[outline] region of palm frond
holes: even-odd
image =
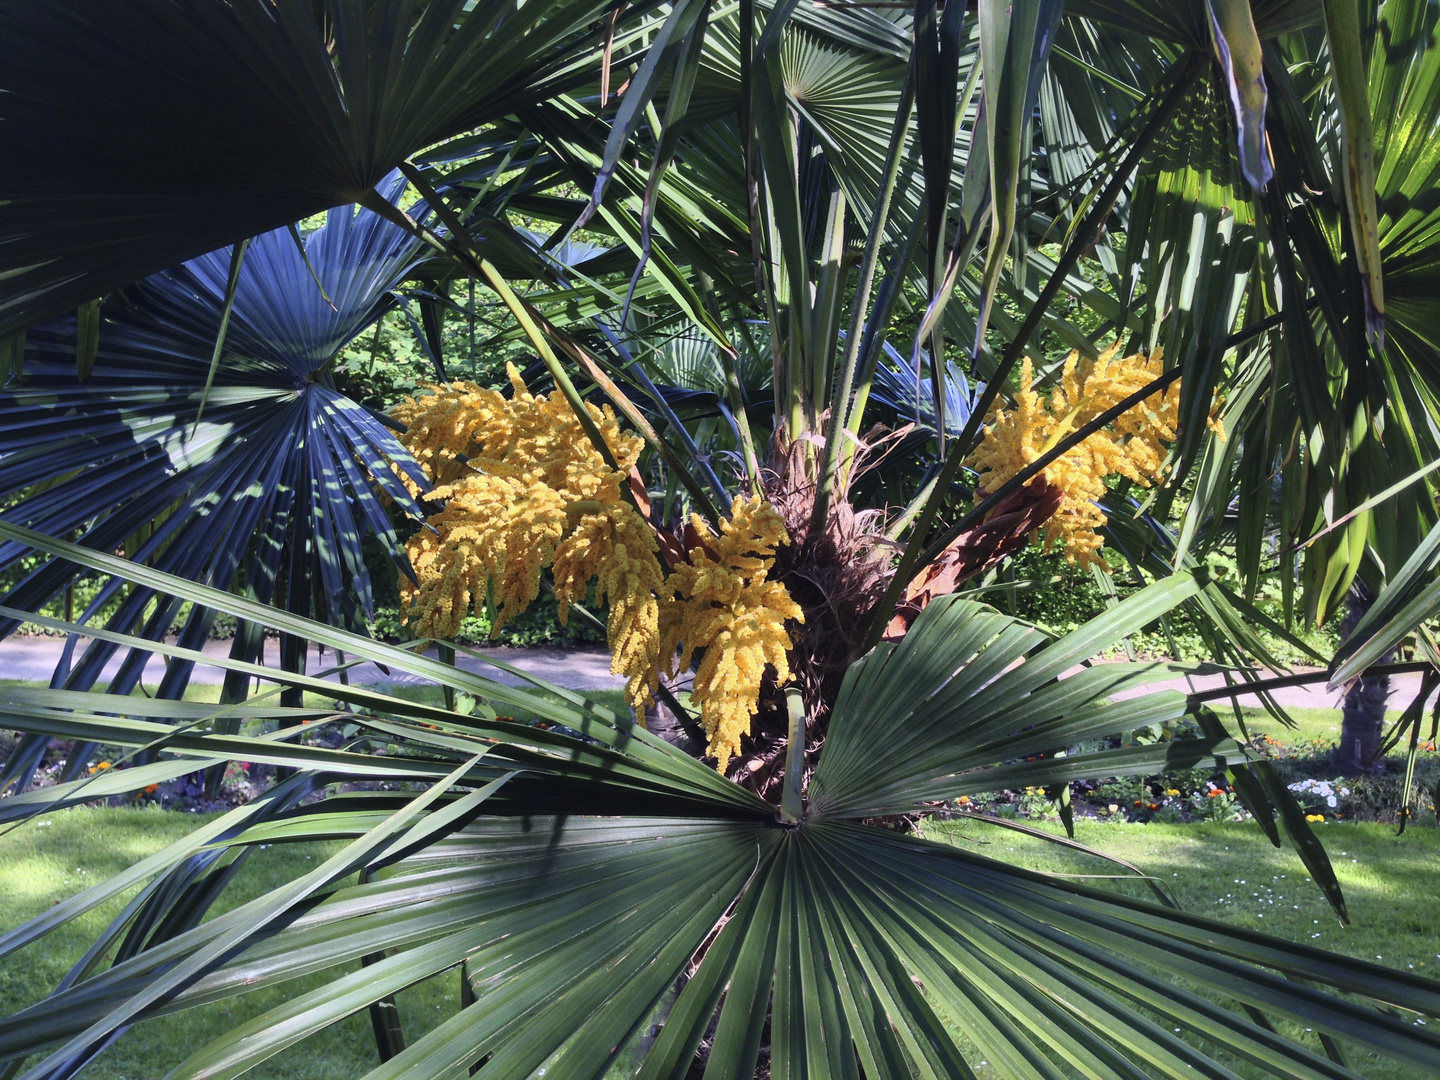
[[[37,690],[17,701],[18,722],[41,730],[96,728],[126,744],[159,739],[175,767],[258,752],[302,770],[266,796],[0,938],[0,953],[13,954],[130,886],[149,883],[100,938],[127,944],[106,967],[95,950],[54,994],[0,1022],[0,1060],[44,1053],[25,1078],[71,1076],[129,1024],[309,975],[326,977],[304,993],[210,1040],[170,1075],[233,1077],[276,1055],[300,1053],[309,1034],[461,962],[467,990],[459,1011],[369,1073],[370,1077],[528,1076],[598,1077],[615,1068],[678,1079],[701,1061],[706,1075],[750,1080],[764,1051],[771,1075],[971,1076],[983,1061],[1013,1077],[1222,1074],[1235,1057],[1267,1076],[1314,1079],[1352,1076],[1300,1033],[1301,1026],[1432,1069],[1440,1065],[1440,1039],[1410,1018],[1440,1016],[1433,982],[858,823],[853,818],[948,791],[970,748],[993,736],[995,758],[1021,758],[1035,739],[1061,737],[1048,715],[1126,721],[1176,707],[1169,695],[1105,704],[1105,695],[1156,673],[1127,666],[1054,680],[1096,641],[1161,612],[1200,587],[1187,577],[1170,581],[1038,653],[1039,633],[969,601],[937,601],[911,635],[932,647],[880,652],[852,672],[819,765],[811,808],[799,826],[778,827],[770,807],[667,745],[571,694],[558,702],[74,545],[1,524],[5,538],[219,608],[465,689],[481,706],[468,715],[270,669],[274,681],[336,696],[335,721],[356,726],[354,743],[330,752],[276,735],[222,735],[207,726],[206,706]],[[226,871],[263,843],[344,841],[324,865],[226,913],[200,921],[206,904],[185,882],[225,887]],[[490,703],[532,706],[548,724],[495,719]],[[333,791],[335,782],[370,783],[383,777],[416,790]],[[919,739],[932,751],[909,765],[886,747]],[[404,750],[380,756],[358,752],[371,737]],[[850,765],[868,751],[875,773]],[[184,712],[197,724],[169,727]]]
[[[66,319],[31,331],[24,377],[0,393],[0,489],[11,504],[3,519],[104,550],[126,547],[133,559],[178,575],[355,626],[374,606],[363,544],[373,536],[400,572],[410,567],[386,502],[417,519],[424,515],[400,475],[423,489],[429,482],[385,424],[329,385],[328,368],[340,350],[394,303],[392,291],[419,260],[418,247],[408,236],[370,211],[334,210],[299,250],[288,230],[275,230],[252,241],[238,280],[219,366],[209,384],[211,355],[225,307],[229,252],[213,252],[130,288],[101,307],[102,330],[96,365],[85,383],[75,381],[75,321]],[[180,603],[113,577],[103,581],[82,619],[104,614],[106,626],[160,639],[182,615]],[[5,606],[36,613],[73,584],[80,570],[71,564],[56,563],[23,574],[2,599]],[[55,686],[88,690],[117,651],[115,645],[95,640],[76,658],[67,653],[55,677]],[[131,650],[111,680],[114,693],[129,694],[138,683],[149,654]],[[181,644],[198,649],[212,626],[214,613],[196,608],[182,617]],[[193,665],[169,664],[157,693],[179,698]],[[255,660],[262,642],[255,633],[241,632],[231,650],[236,659]],[[4,779],[24,785],[33,755],[27,750],[8,761]],[[27,549],[11,543],[0,548],[0,565],[18,573]],[[0,631],[12,632],[22,619],[0,619]],[[397,198],[404,184],[391,180],[387,194]]]
[[[147,0],[68,0],[43,7],[11,2],[0,8],[0,88],[5,100],[0,128],[0,283],[0,340],[140,278],[211,250],[358,199],[405,158],[449,137],[472,131],[588,77],[589,62],[600,55],[605,0],[572,0],[518,7],[503,0],[444,0],[419,7],[336,0],[316,4],[208,0],[179,6]],[[655,21],[650,5],[640,5],[620,22],[622,44]]]

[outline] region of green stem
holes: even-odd
[[[228,332],[228,326],[233,310],[239,275],[251,239],[247,238],[232,246],[228,277],[221,315],[211,359],[194,423],[197,429],[203,414],[220,362]]]
[[[407,162],[400,167],[449,228],[452,243],[445,248],[453,256],[458,246],[464,263],[479,270],[511,311],[536,349],[582,425],[608,465],[613,468],[617,464],[576,389],[564,370],[550,345],[551,338],[579,365],[683,483],[702,512],[713,525],[718,525],[720,514],[706,492],[669,445],[660,438],[643,414],[588,354],[564,335],[531,305],[514,294],[505,279],[474,247],[458,218],[420,171]]]
[[[918,242],[918,222],[912,221],[904,246],[892,261],[879,287],[879,291],[861,337],[856,378],[857,386],[845,420],[845,431],[857,436],[865,413],[884,336],[881,328],[887,322],[903,286],[904,269],[909,265]],[[847,442],[839,449],[843,456],[842,467],[848,467],[853,456],[853,442]]]
[[[445,253],[457,258],[472,272],[483,277],[516,319],[569,404],[582,428],[608,466],[616,469],[617,463],[582,399],[532,317],[528,308],[512,290],[503,275],[471,245],[463,227],[421,173],[407,162],[401,162],[401,170],[451,230],[449,243],[399,209],[372,189],[361,200],[361,205],[381,215]]]
[[[827,397],[826,388],[830,382],[831,366],[838,334],[844,272],[843,267],[845,236],[846,199],[838,183],[831,190],[823,237],[823,250],[811,313],[812,327],[810,335],[810,369],[807,390],[807,428],[812,431],[820,430],[820,413]]]
[[[737,354],[734,349],[720,348],[718,352],[725,378],[727,396],[738,430],[742,453],[745,461],[748,482],[752,497],[762,495],[761,471],[745,404],[742,385],[739,379],[736,361]]]
[[[785,690],[789,723],[783,791],[779,819],[786,824],[798,824],[803,818],[802,787],[805,751],[805,707],[800,691],[793,686]]]
[[[664,462],[673,475],[677,476],[699,508],[712,525],[718,527],[721,514],[698,479],[690,472],[672,446],[660,437],[642,411],[633,403],[604,371],[596,360],[577,344],[564,336],[543,316],[535,311],[534,316],[541,326],[554,337],[564,353],[577,363]]]
[[[738,432],[738,437],[744,461],[751,495],[757,497],[762,494],[759,464],[748,420],[742,385],[738,375],[737,350],[732,346],[717,348],[725,380],[726,393]],[[709,275],[701,274],[699,280],[701,295],[716,325],[720,324],[720,305]],[[743,314],[737,310],[737,323],[743,324]]]
[[[443,663],[455,667],[455,649],[453,644],[437,643],[437,658]],[[442,686],[445,709],[454,712],[456,703],[454,687],[447,683]]]
[[[897,518],[888,525],[885,531],[885,536],[891,540],[898,540],[915,519],[935,489],[936,481],[933,476],[921,489]]]

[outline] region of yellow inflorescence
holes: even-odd
[[[697,515],[691,519],[703,542],[689,551],[690,562],[677,567],[666,582],[667,600],[662,607],[659,655],[665,659],[668,675],[688,667],[697,648],[706,650],[694,681],[693,698],[701,704],[701,718],[709,739],[708,753],[717,758],[717,766],[723,773],[731,756],[740,750],[740,736],[748,732],[758,701],[766,664],[774,666],[780,685],[790,678],[787,653],[793,645],[783,625],[788,618],[804,622],[803,612],[781,583],[767,580],[777,547],[791,541],[775,508],[758,498],[734,500],[730,521],[721,521],[721,532],[717,537]]]
[[[560,496],[542,484],[520,485],[499,477],[481,475],[436,487],[434,497],[448,500],[444,509],[427,520],[436,531],[422,530],[406,545],[419,585],[402,581],[402,608],[419,636],[453,638],[473,602],[484,602],[489,585],[498,608],[495,630],[527,607],[538,595],[541,570],[553,557],[567,517]]]
[[[490,593],[498,609],[493,634],[538,596],[542,568],[562,558],[570,569],[562,596],[563,614],[599,568],[591,561],[586,578],[574,579],[584,562],[566,548],[591,542],[598,526],[576,529],[590,519],[613,523],[629,517],[640,523],[615,526],[634,538],[648,535],[643,522],[621,496],[621,488],[642,447],[640,438],[624,434],[610,409],[588,408],[619,468],[610,467],[589,439],[561,394],[532,396],[511,365],[512,397],[459,381],[404,402],[394,412],[408,429],[402,441],[437,484],[430,496],[446,506],[408,545],[419,586],[406,582],[402,590],[406,613],[420,635],[453,637],[471,604]]]
[[[988,419],[985,437],[968,462],[982,474],[982,482],[992,490],[1027,467],[1064,438],[1163,374],[1162,352],[1115,358],[1118,344],[1092,361],[1071,353],[1048,400],[1032,389],[1033,372],[1029,359],[1024,362],[1013,409],[996,408]],[[1164,477],[1166,444],[1175,440],[1180,390],[1178,380],[1118,417],[1109,427],[1095,433],[1042,470],[1046,481],[1064,493],[1060,508],[1045,526],[1047,551],[1060,539],[1068,561],[1104,566],[1098,552],[1103,542],[1097,531],[1108,519],[1095,503],[1106,495],[1106,478],[1119,474],[1144,487]]]
[[[653,699],[654,681],[659,664],[659,595],[664,585],[654,534],[641,516],[628,504],[616,503],[599,512],[584,514],[556,553],[553,570],[562,624],[566,621],[571,605],[584,597],[588,581],[597,578],[597,600],[610,603],[607,632],[612,658],[612,673],[627,676],[627,696],[639,711]]]
[[[594,579],[599,600],[609,603],[608,635],[614,673],[627,676],[627,695],[638,711],[653,700],[662,665],[669,676],[688,666],[696,649],[706,650],[692,691],[722,772],[755,714],[766,664],[774,665],[780,682],[788,681],[786,618],[804,619],[782,583],[767,580],[777,546],[790,542],[778,513],[761,499],[737,499],[718,536],[694,518],[702,542],[668,578],[664,576],[654,532],[621,492],[642,448],[640,438],[622,433],[611,410],[588,407],[619,468],[610,468],[587,437],[562,395],[532,396],[511,366],[512,397],[462,382],[435,388],[398,406],[394,414],[408,427],[403,442],[436,483],[430,497],[446,505],[407,546],[419,585],[401,585],[406,617],[422,637],[453,638],[473,603],[490,596],[499,609],[492,634],[535,601],[544,567],[552,567],[562,624]]]

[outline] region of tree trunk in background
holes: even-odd
[[[1383,731],[1385,711],[1390,689],[1388,675],[1358,678],[1346,693],[1342,705],[1341,739],[1332,754],[1332,768],[1340,775],[1352,777],[1382,772],[1385,766],[1377,758]],[[1347,603],[1348,613],[1341,626],[1342,640],[1348,636],[1370,608],[1374,598],[1366,586],[1357,580],[1350,592]]]
[[[691,756],[698,757],[705,751],[705,741],[694,738],[694,732],[685,730],[686,728],[670,709],[662,703],[656,702],[646,707],[643,717],[634,717],[651,733],[665,740]]]

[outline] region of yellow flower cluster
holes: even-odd
[[[419,585],[402,581],[403,611],[420,637],[453,638],[472,603],[484,603],[488,589],[499,609],[494,630],[527,608],[538,594],[541,568],[553,559],[566,519],[564,504],[556,493],[541,484],[517,485],[499,477],[478,475],[434,488],[436,497],[448,500],[443,510],[427,519],[434,532],[422,529],[406,546]]]
[[[993,489],[1021,471],[1070,434],[1163,374],[1162,350],[1115,359],[1118,344],[1092,361],[1071,353],[1048,400],[1032,389],[1033,372],[1029,359],[1024,361],[1013,409],[996,408],[987,419],[986,435],[967,463],[983,474],[981,482]],[[1165,474],[1166,443],[1176,439],[1180,389],[1178,379],[1082,442],[1042,470],[1046,481],[1064,493],[1060,508],[1045,526],[1047,551],[1062,540],[1068,561],[1105,566],[1097,552],[1103,543],[1097,531],[1108,519],[1095,503],[1106,494],[1106,478],[1118,474],[1146,487]]]
[[[781,583],[767,580],[777,547],[790,541],[778,512],[761,498],[737,499],[718,537],[697,517],[693,519],[699,542],[667,580],[652,528],[621,493],[641,450],[641,439],[622,432],[611,410],[588,407],[619,468],[608,467],[561,395],[533,396],[511,366],[512,397],[467,383],[453,383],[405,401],[393,412],[407,428],[404,444],[436,483],[430,497],[445,503],[407,547],[419,584],[401,583],[405,615],[420,636],[453,638],[471,604],[488,596],[499,609],[492,634],[535,601],[544,567],[552,567],[561,622],[595,579],[599,600],[608,603],[612,671],[627,677],[627,695],[638,712],[654,699],[662,666],[669,677],[689,666],[695,651],[706,650],[692,691],[722,773],[755,715],[766,664],[774,666],[781,684],[790,678],[786,654],[792,645],[783,622],[804,617]]]
[[[570,500],[618,500],[620,487],[639,455],[642,444],[638,436],[624,434],[612,410],[586,406],[619,467],[611,470],[590,441],[562,395],[531,395],[513,364],[507,366],[513,397],[466,382],[430,387],[424,396],[408,398],[391,411],[408,430],[401,440],[437,486],[471,478],[477,471],[509,478],[524,476],[543,483]]]
[[[407,546],[419,585],[402,584],[405,611],[420,636],[453,638],[472,603],[490,595],[498,609],[492,636],[538,597],[542,569],[554,563],[562,623],[593,577],[612,607],[608,628],[616,672],[630,676],[632,696],[658,661],[652,644],[658,639],[658,592],[662,583],[656,543],[648,525],[622,497],[622,487],[641,450],[641,439],[622,432],[611,409],[588,408],[619,468],[608,466],[561,395],[531,395],[513,366],[509,367],[512,397],[460,381],[403,402],[394,414],[408,429],[402,441],[436,483],[430,496],[446,505]]]
[[[577,525],[556,552],[553,567],[560,620],[565,624],[572,604],[583,598],[590,578],[597,578],[597,600],[610,604],[606,635],[612,656],[612,673],[627,676],[627,696],[638,711],[652,699],[654,676],[659,664],[659,595],[663,588],[663,576],[654,535],[647,522],[628,504],[617,503],[597,512],[583,514]]]
[[[670,676],[688,667],[697,648],[706,650],[695,679],[693,697],[701,705],[701,719],[709,739],[708,754],[716,758],[719,771],[723,772],[755,715],[766,664],[775,668],[780,685],[791,678],[786,655],[793,645],[783,625],[788,618],[804,622],[803,612],[782,583],[767,580],[777,547],[791,542],[778,512],[758,497],[735,499],[730,520],[723,521],[717,537],[697,515],[691,520],[701,542],[689,550],[689,563],[678,566],[666,581],[667,601],[662,607],[660,652]]]

